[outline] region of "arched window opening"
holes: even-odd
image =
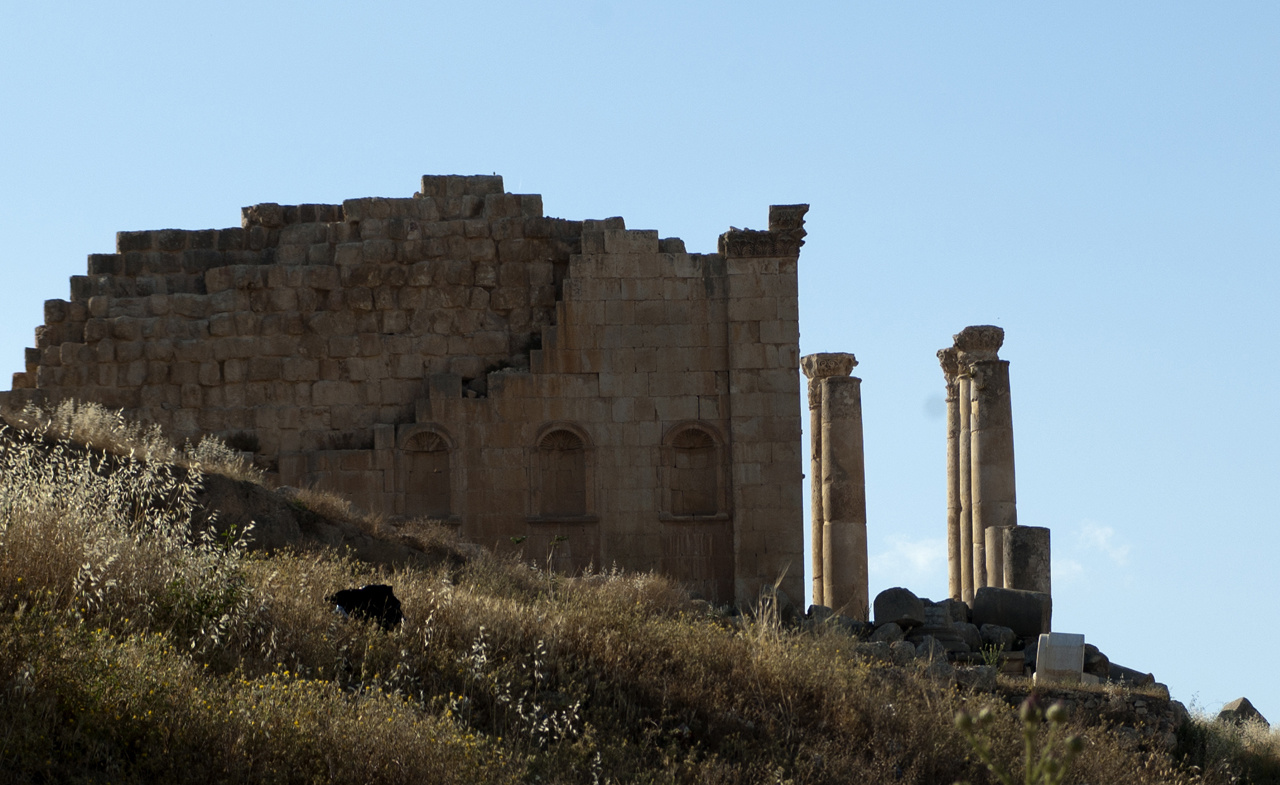
[[[717,514],[719,493],[718,482],[719,471],[717,446],[712,436],[705,431],[697,428],[689,428],[677,434],[671,443],[671,485],[670,489],[671,513],[676,516],[700,516]]]
[[[421,515],[436,518],[447,518],[452,514],[450,456],[448,444],[438,433],[423,433],[414,438],[406,447],[404,453],[407,464],[405,495],[405,512],[411,515]]]
[[[587,510],[586,477],[586,449],[582,438],[569,430],[554,430],[547,434],[538,445],[540,477],[540,515],[548,517],[573,517],[586,515]]]

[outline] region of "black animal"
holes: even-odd
[[[326,601],[332,603],[337,611],[344,615],[367,620],[376,621],[383,630],[390,630],[401,623],[404,617],[399,599],[395,597],[391,586],[379,584],[370,584],[357,589],[345,589],[326,597]]]

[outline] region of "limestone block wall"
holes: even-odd
[[[181,439],[213,433],[248,451],[284,484],[327,487],[388,515],[424,515],[452,522],[464,537],[494,548],[520,547],[526,556],[568,570],[611,565],[668,572],[711,599],[748,601],[785,572],[783,587],[794,599],[802,596],[800,409],[796,269],[806,206],[772,207],[767,231],[732,230],[721,237],[718,254],[688,254],[681,241],[626,228],[622,218],[577,222],[543,217],[540,196],[505,194],[500,177],[427,177],[412,199],[351,199],[340,205],[258,205],[244,209],[240,228],[198,231],[121,232],[116,253],[89,256],[89,275],[72,278],[70,301],[47,301],[44,322],[5,403],[74,398],[97,401],[161,425]]]

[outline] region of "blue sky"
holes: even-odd
[[[325,202],[366,195],[409,196],[425,173],[502,173],[509,191],[543,193],[547,214],[576,219],[624,215],[630,228],[653,228],[706,252],[729,225],[763,228],[769,204],[811,203],[800,268],[802,351],[854,351],[863,383],[872,592],[900,584],[937,599],[946,593],[943,380],[934,355],[966,324],[1000,324],[1011,369],[1020,523],[1053,529],[1055,628],[1084,634],[1118,662],[1155,673],[1179,699],[1210,709],[1244,694],[1271,720],[1280,720],[1280,683],[1266,669],[1280,639],[1276,624],[1280,407],[1276,407],[1280,220],[1280,6],[1268,3],[812,3],[790,7],[775,3],[187,3],[39,4],[0,0],[0,374],[19,370],[45,299],[68,297],[68,276],[85,272],[86,254],[112,251],[116,230],[237,226],[243,204]]]

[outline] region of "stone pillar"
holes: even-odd
[[[968,424],[970,460],[970,501],[975,589],[987,586],[1004,588],[1004,536],[1006,531],[1016,525],[1016,510],[1011,407],[1009,397],[1008,361],[999,360],[997,353],[1003,341],[1003,329],[992,326],[970,326],[954,337],[961,365],[968,367],[970,415]]]
[[[813,356],[802,358],[802,367],[808,379],[808,402],[810,417],[811,462],[810,467],[811,501],[811,552],[813,605],[824,605],[823,556],[822,455],[822,413],[821,378],[813,378],[807,361]]]
[[[979,575],[985,573],[985,559],[975,558],[975,543],[973,535],[972,502],[972,463],[970,422],[972,417],[972,407],[970,397],[971,380],[966,367],[961,363],[957,384],[959,431],[957,441],[957,480],[960,503],[959,525],[961,542],[961,574],[962,588],[961,599],[971,605],[977,588],[981,587]],[[981,564],[981,571],[975,568]]]
[[[1051,595],[1050,530],[1043,527],[1016,526],[1006,531],[1003,538],[1004,554],[1004,588],[1033,591]]]
[[[956,349],[948,348],[937,353],[946,381],[947,460],[946,464],[947,484],[946,488],[947,502],[948,584],[949,598],[959,600],[963,597],[963,552],[960,520],[962,507],[960,490],[959,463],[960,414],[959,401],[959,367]]]
[[[811,491],[811,554],[813,569],[813,603],[819,605],[831,605],[825,590],[825,539],[823,452],[823,380],[829,377],[847,377],[858,363],[852,353],[819,353],[805,356],[801,360],[801,367],[808,381],[810,421],[811,463],[810,475]]]
[[[827,605],[856,619],[868,621],[869,611],[864,456],[859,377],[832,377],[822,380],[823,417],[822,426],[824,599]]]
[[[978,361],[971,366],[975,404],[975,418],[971,425],[972,435],[973,462],[975,469],[974,496],[974,515],[986,535],[987,585],[1003,587],[1004,535],[1017,524],[1012,423],[1009,395],[1008,362],[1003,360]]]

